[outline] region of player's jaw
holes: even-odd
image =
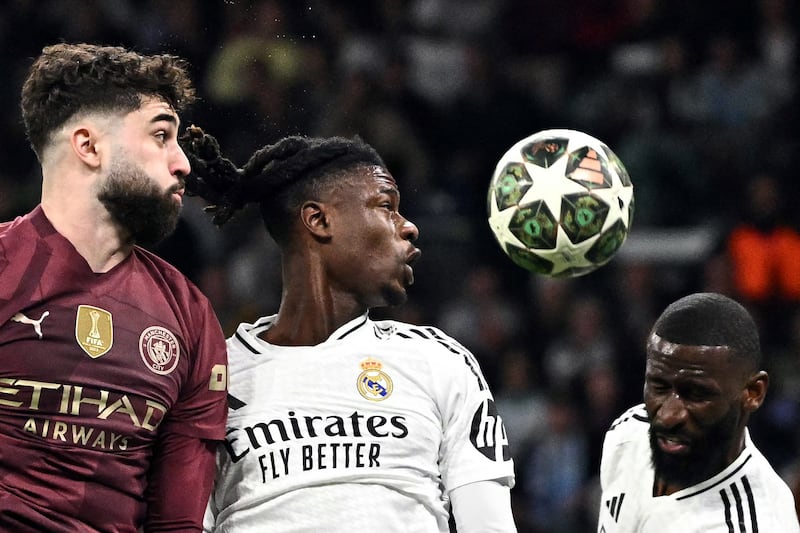
[[[412,245],[410,245],[397,256],[397,262],[393,268],[395,272],[386,281],[382,286],[380,298],[381,302],[374,307],[390,306],[389,307],[401,305],[406,302],[408,297],[407,290],[414,282],[414,276],[413,265],[417,261],[421,254],[420,250]]]
[[[112,166],[98,194],[98,198],[112,217],[129,235],[133,241],[145,245],[156,244],[172,233],[176,227],[182,204],[184,184],[181,180],[164,189],[139,165],[130,159],[121,155]]]
[[[739,419],[738,413],[732,408],[721,420],[698,431],[689,432],[684,425],[676,428],[666,428],[652,423],[649,432],[652,461],[657,477],[671,484],[677,485],[683,488],[694,485],[711,477],[723,470],[728,464],[728,455],[734,442],[736,429]]]

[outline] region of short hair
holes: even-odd
[[[140,107],[145,97],[158,97],[166,102],[177,111],[181,111],[196,100],[196,93],[189,75],[189,65],[187,61],[169,54],[144,55],[118,46],[105,46],[83,43],[73,44],[61,43],[45,47],[30,67],[21,92],[21,110],[26,133],[33,150],[39,158],[52,133],[77,113],[98,111],[129,112]]]
[[[663,339],[673,343],[685,345],[726,346],[732,349],[733,355],[746,362],[755,369],[761,366],[761,352],[758,329],[754,319],[744,306],[732,299],[717,293],[703,292],[688,295],[670,304],[655,322],[651,331]]]
[[[258,203],[267,230],[279,245],[286,242],[291,221],[304,200],[317,196],[325,185],[341,180],[345,171],[361,166],[386,166],[376,150],[360,138],[289,136],[256,151],[242,168],[238,168],[234,163],[222,155],[217,139],[195,126],[190,126],[180,140],[193,170],[186,179],[186,193],[199,196],[210,202],[209,210],[214,213],[213,222],[220,227],[248,203]]]

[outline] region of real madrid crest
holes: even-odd
[[[75,338],[79,345],[84,351],[88,355],[92,358],[99,358],[108,352],[111,348],[113,344],[113,323],[111,313],[103,309],[88,305],[79,305],[77,310],[75,326]]]
[[[165,375],[171,373],[177,365],[180,355],[180,348],[177,339],[173,333],[164,327],[158,326],[152,326],[145,329],[140,336],[139,343],[139,349],[141,357],[150,370],[157,374]]]
[[[382,369],[382,363],[374,358],[370,357],[359,363],[362,370],[357,379],[357,388],[359,392],[365,399],[373,401],[382,401],[386,399],[391,395],[393,388],[393,384],[391,379]]]

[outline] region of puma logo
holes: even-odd
[[[42,330],[41,326],[44,319],[50,314],[49,311],[44,311],[40,318],[37,320],[32,319],[20,312],[11,317],[11,320],[20,323],[32,325],[36,334],[37,334],[39,339],[43,338]]]

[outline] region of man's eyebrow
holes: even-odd
[[[177,124],[177,117],[172,114],[168,113],[160,113],[151,119],[150,123],[155,123],[165,121],[175,124]]]

